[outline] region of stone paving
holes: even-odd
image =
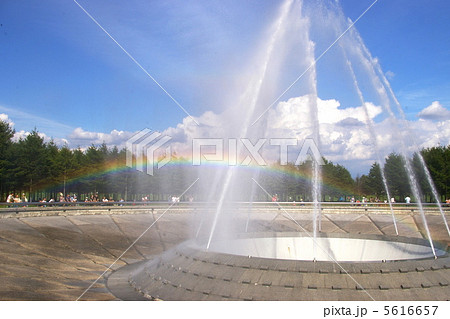
[[[118,300],[106,284],[109,275],[124,266],[152,259],[194,235],[197,227],[198,212],[172,209],[156,222],[163,210],[129,211],[125,209],[119,212],[112,211],[78,213],[59,211],[35,217],[33,213],[0,215],[0,300],[76,300],[83,294],[81,300]],[[322,231],[332,233],[395,235],[391,214],[354,212],[347,214],[326,212],[322,218]],[[296,223],[277,211],[252,213],[248,231],[256,232],[267,231],[285,232],[289,231],[312,230],[311,214],[293,210],[289,213],[295,218]],[[358,272],[355,276],[368,278],[371,285],[376,288],[373,292],[378,298],[380,293],[385,297],[400,299],[442,299],[443,294],[450,298],[448,285],[449,271],[445,265],[440,265],[441,272],[435,272],[431,286],[438,285],[443,289],[438,295],[431,295],[431,290],[424,294],[430,284],[425,282],[425,287],[408,287],[405,280],[404,290],[409,292],[396,296],[394,290],[376,284],[379,274]],[[286,299],[304,300],[310,299],[321,300],[340,300],[339,291],[354,285],[347,278],[340,276],[328,277],[318,271],[301,277],[301,284],[312,289]],[[274,295],[285,295],[289,285],[296,285],[297,278],[292,279],[292,284],[284,276],[265,279],[262,275],[255,279],[258,274],[249,274],[247,279],[244,270],[239,281],[230,280],[230,285],[242,285],[243,280],[251,283],[257,281],[273,290]],[[423,238],[424,232],[420,216],[412,213],[404,213],[397,216],[397,222],[400,235],[410,237]],[[450,240],[440,215],[427,216],[433,239],[447,245]],[[412,272],[405,272],[405,276],[416,278],[421,275],[422,267]],[[197,295],[199,300],[211,299],[208,294],[200,291]],[[247,285],[245,295],[251,298],[254,287]],[[244,224],[248,214],[237,215],[240,224]],[[225,289],[223,299],[233,299],[231,295]],[[156,223],[135,243],[131,244],[154,223]],[[423,268],[430,273],[432,265]],[[86,292],[88,287],[98,278],[97,282]],[[172,299],[177,299],[175,292]],[[319,287],[332,288],[326,290]]]

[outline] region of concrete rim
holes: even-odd
[[[444,271],[450,267],[450,258],[448,252],[436,259],[432,258],[383,262],[356,262],[342,263],[342,267],[331,261],[311,261],[276,259],[233,255],[202,250],[193,245],[194,240],[188,240],[152,259],[125,266],[112,273],[108,280],[108,288],[112,294],[123,300],[211,300],[205,298],[208,297],[214,300],[229,300],[220,298],[220,294],[216,294],[215,290],[224,290],[223,284],[228,284],[228,279],[223,278],[201,293],[197,292],[193,289],[184,287],[188,275],[194,276],[199,283],[210,282],[213,278],[217,279],[224,275],[217,269],[227,266],[231,271],[246,272],[256,271],[266,273],[280,273],[283,277],[285,273],[291,276],[305,275],[342,276],[368,274],[403,274],[409,272],[431,273],[440,269]],[[372,238],[427,244],[427,240],[404,237],[395,237],[375,235],[329,234],[321,233],[321,237],[362,238]],[[244,287],[248,286],[245,281],[236,281],[229,279],[234,288],[238,285]],[[270,295],[257,300],[284,300]],[[304,292],[314,288],[288,286],[294,290],[298,289]],[[378,285],[380,290],[388,284],[391,279],[385,275],[387,281]],[[240,236],[264,236],[268,233],[258,233],[256,234],[240,234]],[[280,233],[276,235],[280,237],[292,236],[292,233]],[[185,268],[183,261],[187,260],[194,266]],[[167,294],[167,289],[171,289],[179,294]],[[179,279],[174,279],[169,273],[177,274]],[[265,288],[264,283],[260,284],[261,289]],[[235,300],[247,300],[243,297]],[[355,293],[349,290],[345,293]],[[135,298],[137,293],[140,299]]]

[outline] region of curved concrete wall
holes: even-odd
[[[397,242],[382,240],[363,239],[353,238],[318,238],[314,239],[310,237],[268,237],[264,238],[245,238],[214,242],[210,246],[210,250],[216,252],[245,256],[280,259],[329,261],[348,262],[375,262],[401,260],[429,258],[434,257],[432,250],[429,246],[403,242]],[[435,250],[438,256],[444,255],[445,251]]]

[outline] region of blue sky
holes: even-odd
[[[6,115],[17,131],[29,131],[35,127],[48,136],[69,139],[74,136],[74,129],[81,128],[83,132],[109,133],[114,130],[132,132],[145,128],[163,131],[182,122],[186,115],[72,0],[21,1],[1,0],[0,5],[0,113]],[[207,111],[220,112],[226,91],[236,85],[234,78],[251,60],[254,49],[266,28],[274,19],[282,1],[189,1],[157,1],[79,0],[79,2],[191,115],[200,116]],[[418,121],[418,113],[437,100],[444,109],[450,109],[450,4],[448,0],[379,0],[355,25],[373,56],[377,57],[410,121]],[[374,0],[340,0],[345,16],[354,20],[372,4]],[[323,99],[333,99],[333,84],[324,80],[318,85],[319,97]],[[343,107],[358,106],[343,96],[340,100]],[[319,71],[327,65],[326,57],[316,65]],[[315,49],[320,50],[329,43],[325,41]],[[287,94],[285,98],[295,97],[295,91]]]

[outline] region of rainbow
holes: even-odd
[[[90,168],[78,170],[72,176],[68,176],[66,183],[67,187],[70,187],[82,181],[88,181],[103,177],[107,175],[113,176],[119,174],[132,170],[136,170],[138,166],[146,168],[145,167],[144,161],[134,162],[133,168],[125,165],[125,160],[112,160]],[[311,181],[312,175],[310,172],[303,172],[293,168],[293,166],[285,166],[273,164],[272,165],[262,166],[254,164],[255,165],[241,166],[236,166],[240,169],[247,171],[256,171],[261,170],[272,176],[281,175],[290,178],[307,182]],[[169,169],[175,167],[192,167],[192,160],[184,157],[177,157],[173,156],[170,162],[160,169]],[[352,194],[352,190],[346,189],[333,184],[324,180],[322,186],[326,187],[334,192],[343,194]],[[201,167],[218,169],[216,168],[224,168],[228,167],[228,163],[225,161],[211,161],[201,164]],[[61,178],[56,182],[40,185],[40,189],[54,189],[62,186],[63,182]]]
[[[72,187],[78,183],[96,179],[108,175],[112,176],[123,173],[136,170],[136,162],[133,167],[125,166],[125,161],[114,160],[103,163],[99,166],[88,169],[77,171],[77,175],[67,179],[66,184],[66,189],[71,190]],[[239,168],[249,172],[261,170],[270,176],[268,177],[279,175],[307,182],[311,181],[312,173],[303,173],[298,170],[292,169],[294,166],[284,166],[272,164],[273,165],[262,166],[256,165],[242,166],[238,166]],[[181,157],[172,157],[172,160],[165,166],[160,169],[168,169],[176,167],[192,167],[192,161],[193,160]],[[344,189],[330,183],[324,182],[322,187],[327,187],[335,192],[343,194],[351,194],[350,190]],[[202,164],[203,167],[215,169],[228,167],[228,163],[224,162],[208,162]],[[60,180],[56,183],[48,183],[45,185],[41,185],[41,189],[58,189],[58,192],[62,190],[62,181]],[[398,224],[401,224],[409,230],[415,231],[415,228],[411,224],[402,218],[404,216],[396,216]],[[442,240],[442,244],[446,244],[446,242]]]

